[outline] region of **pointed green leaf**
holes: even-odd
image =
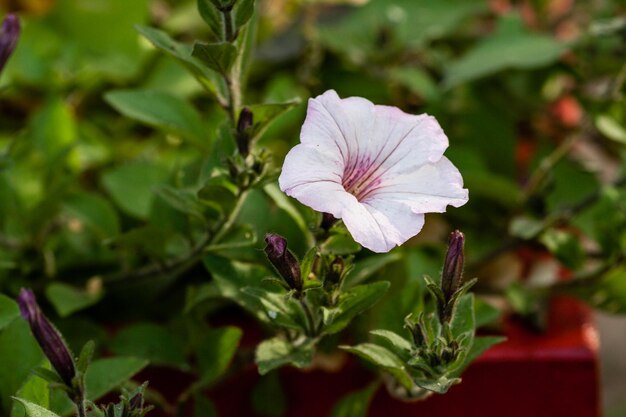
[[[61,317],[66,317],[76,312],[98,303],[104,294],[103,290],[89,291],[83,290],[64,283],[50,283],[45,290],[46,296]]]
[[[237,57],[237,48],[232,44],[227,42],[211,43],[204,43],[196,42],[193,47],[192,55],[209,68],[224,75],[228,74]]]
[[[210,384],[224,374],[236,353],[242,336],[242,331],[236,327],[229,326],[215,329],[211,329],[207,331],[199,345],[196,352],[200,374],[200,384],[205,385]]]
[[[203,148],[208,148],[208,132],[195,108],[186,101],[167,92],[154,90],[115,90],[105,94],[104,99],[118,111],[126,116],[151,126],[164,129],[169,132],[180,135],[195,144]]]
[[[23,405],[24,408],[28,417],[59,417],[58,415],[51,411],[45,408],[33,403],[17,397],[11,397],[16,401]]]
[[[356,346],[340,346],[340,348],[356,355],[370,362],[391,375],[402,385],[406,388],[410,390],[413,386],[413,382],[406,370],[404,363],[393,353],[389,350],[381,346],[370,343],[364,343]]]
[[[383,281],[354,287],[342,293],[336,306],[332,308],[324,309],[324,321],[326,326],[323,331],[326,335],[336,333],[346,327],[352,319],[378,302],[386,292],[390,286],[389,282]]]
[[[313,358],[313,347],[312,343],[306,341],[299,345],[295,345],[279,337],[275,337],[264,341],[257,346],[255,358],[258,368],[260,374],[263,375],[274,369],[288,364],[299,368],[303,368],[309,366]]]
[[[76,369],[81,373],[85,373],[88,367],[92,360],[95,348],[95,344],[93,340],[89,340],[83,347],[80,352],[76,365]]]
[[[390,253],[371,256],[365,259],[359,260],[350,274],[346,277],[346,286],[352,286],[361,283],[378,271],[388,265],[401,259],[402,257],[401,252],[392,252]]]
[[[110,348],[113,353],[120,356],[131,356],[144,359],[158,365],[163,365],[181,368],[187,368],[185,353],[185,348],[183,342],[165,327],[156,324],[148,323],[139,323],[126,327],[116,334],[115,338],[111,341]]]
[[[222,78],[219,74],[211,70],[204,65],[197,59],[192,56],[192,49],[190,45],[186,45],[175,41],[169,35],[162,31],[154,28],[144,26],[136,25],[135,29],[151,42],[154,46],[179,60],[193,75],[203,87],[215,95],[221,103],[226,103],[226,87]]]
[[[269,292],[259,288],[246,287],[242,289],[244,293],[255,297],[259,299],[264,308],[269,321],[274,325],[280,327],[288,328],[296,330],[304,330],[306,327],[306,318],[300,304],[293,298],[286,294]]]
[[[405,353],[411,352],[413,349],[412,343],[406,339],[394,332],[388,330],[380,329],[376,330],[370,331],[371,334],[381,337],[389,342],[397,351]],[[395,353],[398,354],[398,352]]]
[[[3,294],[0,294],[0,331],[7,326],[20,315],[19,309],[17,304],[14,300]]]
[[[495,34],[484,39],[458,60],[451,63],[447,66],[446,77],[444,83],[448,88],[483,77],[490,75],[506,68],[529,69],[545,66],[557,60],[568,49],[566,45],[547,35],[537,34],[526,30],[520,17],[516,15],[505,15],[500,18],[498,29]]]

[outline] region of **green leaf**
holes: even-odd
[[[595,119],[595,124],[597,129],[605,136],[610,139],[614,141],[622,144],[626,144],[626,129],[621,125],[611,116],[607,114],[600,114]]]
[[[232,44],[227,42],[211,43],[204,43],[196,42],[193,47],[192,55],[209,68],[221,74],[226,75],[228,74],[237,57],[237,48]]]
[[[15,320],[0,331],[0,363],[3,363],[0,367],[0,414],[9,416],[12,405],[8,397],[15,394],[20,389],[31,374],[32,370],[42,363],[43,357],[39,346],[34,338],[26,321],[20,319]]]
[[[95,343],[93,340],[89,340],[83,347],[80,352],[78,359],[76,363],[76,368],[78,372],[85,373],[88,367],[91,363],[95,349]]]
[[[215,40],[222,39],[223,35],[223,18],[222,14],[215,5],[213,0],[197,0],[197,6],[199,14],[206,23],[210,31],[210,37]]]
[[[95,291],[86,291],[64,283],[56,282],[48,285],[45,290],[46,296],[61,317],[66,317],[76,312],[96,304],[100,301],[104,294],[102,288]]]
[[[411,389],[414,385],[412,380],[406,370],[404,363],[393,353],[387,349],[381,346],[369,343],[364,343],[356,346],[340,346],[340,348],[356,355],[370,362],[391,375],[402,385],[407,389]]]
[[[212,93],[220,102],[225,103],[226,98],[226,87],[220,75],[208,68],[190,54],[193,52],[191,46],[174,41],[171,37],[164,32],[154,28],[137,25],[134,27],[140,33],[156,47],[172,56],[181,62],[187,68],[203,87]]]
[[[571,233],[553,228],[546,231],[541,235],[540,240],[553,255],[564,265],[571,269],[577,269],[581,267],[585,259],[585,254],[578,239]]]
[[[19,308],[16,302],[12,299],[3,294],[0,294],[0,331],[13,322],[16,318],[20,316]]]
[[[411,342],[394,332],[388,330],[381,329],[377,330],[370,331],[371,334],[378,336],[384,339],[390,343],[394,349],[394,353],[398,354],[398,356],[402,357],[401,352],[407,353],[412,351],[413,349]]]
[[[95,401],[117,388],[148,365],[148,360],[130,357],[114,357],[95,360],[89,367],[86,373],[85,378],[86,391],[88,400]],[[71,414],[74,409],[73,403],[65,396],[56,411],[63,416]]]
[[[544,226],[544,222],[525,216],[517,216],[512,219],[509,225],[509,229],[508,231],[511,236],[529,240],[535,238],[543,230]]]
[[[480,298],[476,298],[474,307],[475,309],[475,313],[476,327],[479,328],[483,326],[491,324],[498,320],[502,314],[501,310],[484,301]]]
[[[437,101],[441,96],[441,92],[433,79],[427,72],[419,68],[403,67],[399,67],[391,70],[389,74],[390,79],[405,86],[411,92],[421,97],[426,101]]]
[[[449,389],[452,385],[457,384],[461,382],[460,378],[450,378],[446,376],[442,376],[436,379],[418,379],[414,382],[422,388],[440,394],[445,394]]]
[[[222,327],[224,328],[211,329],[207,331],[199,345],[196,352],[200,374],[200,380],[202,385],[206,385],[215,381],[224,374],[236,353],[242,336],[242,332],[239,328],[233,327]]]
[[[203,124],[200,116],[192,105],[184,100],[167,92],[154,90],[115,90],[105,94],[105,100],[123,115],[153,127],[161,128],[169,132],[180,135],[205,149],[208,148],[207,130]]]
[[[290,101],[282,103],[272,103],[256,104],[248,106],[253,115],[253,124],[251,137],[252,141],[255,141],[263,135],[263,134],[277,118],[291,109],[300,104],[300,99],[295,99]]]
[[[10,397],[21,404],[22,404],[28,417],[59,417],[58,415],[51,411],[34,403],[25,400],[17,397]]]
[[[451,323],[452,333],[456,339],[463,335],[470,335],[472,338],[475,331],[474,297],[473,294],[466,294],[460,298],[456,306]],[[471,343],[470,339],[469,343]]]
[[[306,329],[306,318],[300,304],[292,297],[286,294],[271,292],[258,288],[246,287],[242,289],[244,293],[258,298],[263,306],[269,322],[278,327],[287,328],[297,330],[302,330]]]
[[[379,301],[389,288],[390,283],[385,281],[367,284],[354,287],[342,293],[339,298],[337,305],[335,307],[323,309],[325,326],[323,331],[327,334],[331,334],[336,333],[346,327],[354,317],[373,306],[377,302]]]
[[[118,166],[104,172],[102,176],[102,184],[118,206],[126,212],[131,215],[141,219],[146,219],[149,215],[152,204],[154,198],[153,187],[165,180],[168,174],[166,170],[157,165],[144,162],[137,162],[135,163]]]
[[[299,368],[303,368],[309,366],[313,358],[313,346],[311,342],[307,341],[299,345],[295,345],[287,341],[280,337],[276,337],[264,341],[257,346],[255,359],[260,374],[264,375],[270,371],[279,367],[289,364]]]
[[[263,279],[272,275],[268,270],[260,266],[231,260],[214,254],[207,254],[203,259],[206,268],[210,272],[217,287],[222,297],[232,300],[264,322],[270,322],[265,309],[259,298],[254,295],[247,294],[240,290],[248,286],[263,287]]]
[[[364,389],[352,392],[346,395],[338,401],[338,402],[333,408],[331,415],[331,417],[366,417],[369,405],[374,395],[378,388],[380,383],[377,381],[370,384]]]
[[[235,26],[238,30],[246,24],[250,19],[254,13],[255,0],[238,0],[235,4],[234,12],[235,16],[234,21]]]
[[[313,247],[308,251],[300,262],[301,276],[303,282],[311,281],[309,275],[311,274],[314,263],[316,258],[319,253],[319,249],[317,247]]]
[[[219,216],[223,216],[229,213],[233,208],[237,198],[238,188],[227,177],[219,175],[209,178],[204,185],[198,192],[198,197],[201,201],[204,204],[215,212]]]
[[[197,193],[190,189],[176,188],[166,184],[161,184],[154,187],[154,192],[158,195],[172,207],[177,210],[195,217],[201,220],[204,220],[203,207],[198,198]]]
[[[286,395],[280,383],[279,373],[273,372],[260,377],[259,381],[257,382],[252,391],[252,396],[251,400],[253,409],[256,415],[264,417],[280,417],[284,416],[287,410],[287,402]]]
[[[64,158],[71,147],[75,144],[77,137],[76,123],[69,105],[63,101],[60,97],[50,97],[41,109],[34,113],[31,123],[31,129],[33,141],[46,160],[53,162],[59,158]]]
[[[451,373],[451,377],[459,377],[462,373],[470,364],[491,347],[506,340],[506,338],[501,336],[480,336],[475,338],[471,347],[469,351],[466,355],[462,364]]]
[[[81,0],[60,0],[55,2],[55,6],[47,16],[47,21],[49,25],[55,28],[58,33],[62,34],[65,48],[70,48],[74,51],[71,58],[62,61],[54,60],[57,66],[62,62],[66,65],[77,65],[84,62],[86,57],[90,59],[78,68],[69,67],[64,71],[75,71],[75,75],[71,72],[67,76],[88,82],[83,78],[91,76],[94,71],[102,72],[108,76],[121,81],[126,80],[134,76],[139,68],[141,60],[137,59],[141,52],[137,35],[132,29],[133,24],[146,22],[150,17],[149,0],[138,0],[130,2],[126,0],[108,0],[104,3],[88,2]]]
[[[365,259],[361,259],[356,263],[354,268],[350,274],[346,277],[346,285],[351,286],[358,284],[364,281],[381,269],[390,264],[401,259],[402,255],[398,252],[394,252],[381,255],[377,255],[371,256]]]
[[[495,34],[486,38],[467,52],[463,57],[447,65],[446,77],[444,83],[448,88],[496,73],[501,70],[509,68],[522,69],[532,69],[548,65],[558,60],[568,47],[549,36],[533,33],[526,30],[520,17],[516,15],[506,15],[501,17]]]
[[[256,245],[257,241],[258,241],[255,228],[248,224],[239,224],[229,229],[230,230],[219,239],[220,243],[211,245],[205,249],[208,251],[213,251],[213,252],[233,249],[248,248]]]
[[[105,239],[117,236],[120,232],[120,226],[118,216],[111,203],[99,195],[91,193],[80,193],[72,196],[64,202],[63,206],[68,215],[77,219],[91,231],[95,235],[100,239]]]
[[[124,356],[131,356],[148,360],[152,363],[159,365],[165,365],[180,368],[187,368],[184,345],[181,339],[170,332],[164,327],[156,324],[146,323],[141,323],[126,327],[119,332],[112,341],[110,345],[110,349],[115,355]]]
[[[557,287],[556,291],[572,295],[584,300],[592,306],[612,314],[626,314],[626,266],[622,265],[616,265],[615,267],[595,278],[586,280],[585,279],[568,281]]]
[[[284,210],[294,221],[302,232],[304,236],[308,246],[312,246],[315,244],[315,240],[311,232],[303,215],[292,202],[278,187],[276,183],[270,183],[263,187],[264,191],[280,209]]]
[[[320,41],[329,48],[345,55],[352,61],[365,66],[374,59],[388,63],[384,59],[394,52],[407,49],[420,51],[428,41],[441,38],[459,28],[463,20],[487,9],[486,1],[447,0],[443,2],[438,0],[396,0],[392,2],[385,0],[370,0],[368,3],[356,9],[345,18],[331,26],[321,27],[319,33]],[[381,49],[380,43],[381,33],[386,34],[389,39]]]
[[[129,357],[115,357],[113,358],[106,358],[97,360],[92,363],[86,373],[86,388],[89,399],[96,400],[122,384],[148,365],[148,361],[144,359]]]
[[[48,381],[41,378],[38,375],[34,374],[28,378],[24,384],[15,395],[24,400],[29,401],[45,408],[49,408],[50,402],[50,393]],[[23,417],[25,414],[25,408],[18,404],[14,404],[11,411],[11,417]],[[41,368],[47,371],[55,375],[57,374],[46,368]],[[45,363],[47,367],[50,367],[49,363]]]
[[[338,255],[347,255],[356,253],[361,250],[361,245],[355,242],[353,238],[348,234],[334,234],[327,239],[320,247],[323,253],[328,253]]]

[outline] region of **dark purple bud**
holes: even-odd
[[[18,17],[13,14],[9,14],[4,19],[0,33],[0,72],[1,72],[16,46],[20,33],[20,25]]]
[[[441,286],[446,302],[450,301],[453,295],[459,288],[461,286],[464,266],[464,235],[460,231],[456,230],[450,234],[448,248],[443,268],[441,279]]]
[[[287,248],[287,243],[286,239],[279,235],[275,234],[267,234],[265,238],[267,245],[264,249],[269,260],[289,286],[291,288],[295,290],[299,293],[302,289],[303,282],[301,276],[300,265],[295,257]]]
[[[249,154],[250,146],[251,134],[251,130],[253,126],[253,115],[252,111],[248,107],[244,107],[241,111],[239,115],[237,126],[236,134],[236,138],[237,146],[239,151],[242,156],[246,156]]]
[[[53,367],[68,387],[72,387],[72,381],[76,373],[74,361],[72,356],[67,346],[58,330],[51,324],[41,311],[37,303],[35,296],[31,290],[22,288],[17,299],[22,317],[28,321],[32,332],[35,338]]]

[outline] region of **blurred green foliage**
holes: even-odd
[[[236,305],[267,323],[259,297],[239,291],[247,286],[269,287],[263,279],[271,275],[258,238],[272,231],[286,237],[292,250],[302,258],[310,247],[319,216],[277,191],[274,181],[285,154],[297,141],[308,98],[333,87],[342,96],[357,95],[410,112],[435,115],[451,140],[447,155],[461,171],[471,195],[469,203],[444,215],[429,215],[422,235],[388,255],[357,254],[349,286],[384,279],[392,285],[370,314],[359,314],[349,332],[364,339],[372,327],[402,332],[402,319],[429,304],[421,275],[438,276],[447,231],[457,227],[467,235],[467,276],[479,276],[478,290],[518,300],[562,294],[576,295],[595,307],[616,313],[626,313],[626,190],[626,108],[624,101],[626,38],[626,4],[619,0],[573,2],[571,9],[560,10],[549,0],[521,2],[471,0],[371,0],[360,6],[343,1],[259,0],[238,2],[230,35],[212,13],[209,1],[178,0],[47,0],[10,2],[20,15],[24,28],[17,49],[0,76],[0,292],[0,331],[0,414],[15,409],[9,397],[17,392],[28,401],[43,401],[26,393],[33,383],[28,370],[43,363],[42,356],[10,299],[24,286],[46,295],[47,309],[76,350],[88,336],[101,342],[99,349],[122,356],[94,362],[94,398],[115,388],[149,362],[190,372],[202,381],[193,390],[219,382],[238,348],[241,333],[236,327],[211,327]],[[257,152],[252,159],[237,160],[234,124],[242,105],[248,106],[255,116],[251,136]],[[527,277],[523,273],[548,252],[571,280],[555,283],[559,277]],[[325,250],[354,254],[359,246],[336,237]],[[369,388],[343,400],[334,414],[369,399]],[[477,323],[491,323],[497,314],[477,301]],[[57,413],[67,412],[68,402],[48,400]],[[107,381],[95,377],[104,368],[118,372]],[[110,338],[115,325],[137,321]],[[220,344],[210,345],[201,334],[213,334]],[[533,308],[518,308],[520,315],[540,314]],[[280,390],[275,380],[257,390]],[[260,166],[264,166],[260,183],[252,183]],[[307,358],[311,351],[290,352]]]

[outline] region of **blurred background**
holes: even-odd
[[[552,254],[561,268],[583,275],[598,268],[615,274],[575,293],[598,309],[604,399],[607,417],[626,416],[626,318],[615,313],[626,313],[626,273],[620,268],[626,246],[626,197],[623,191],[626,148],[626,106],[623,99],[626,74],[626,1],[617,0],[259,0],[258,35],[244,98],[244,103],[302,101],[265,132],[259,143],[274,152],[274,165],[279,167],[286,152],[297,142],[307,99],[333,87],[342,96],[359,95],[378,103],[396,105],[408,112],[434,114],[450,138],[449,158],[460,168],[471,194],[470,204],[445,216],[429,215],[425,231],[408,245],[422,272],[437,271],[443,238],[452,224],[467,234],[470,271],[481,279],[478,292],[508,296],[510,309],[534,322],[541,321],[541,308],[529,301],[519,250]],[[210,37],[193,0],[0,0],[0,14],[18,12],[24,28],[17,49],[0,77],[0,291],[10,294],[27,285],[43,291],[70,343],[79,344],[88,334],[106,344],[100,324],[114,313],[126,318],[139,313],[124,308],[129,292],[116,277],[108,281],[101,277],[152,260],[184,253],[189,247],[183,222],[150,190],[159,183],[185,184],[187,168],[204,149],[219,146],[217,128],[226,116],[203,88],[177,61],[160,53],[138,33],[135,25],[154,26],[184,43]],[[255,194],[241,215],[252,224],[260,224],[259,237],[269,229],[292,237],[295,224],[277,214],[259,216],[270,203]],[[155,307],[150,296],[159,290],[139,286],[142,314],[161,317],[173,301]],[[165,105],[150,112],[138,112],[133,104],[149,102],[156,93]],[[197,282],[189,277],[171,292],[170,300],[184,300],[185,285]],[[251,261],[263,256],[259,250],[237,253]],[[559,274],[541,276],[540,284],[552,283]],[[294,251],[302,253],[305,245],[294,236]],[[578,203],[592,194],[595,198],[580,208]]]

